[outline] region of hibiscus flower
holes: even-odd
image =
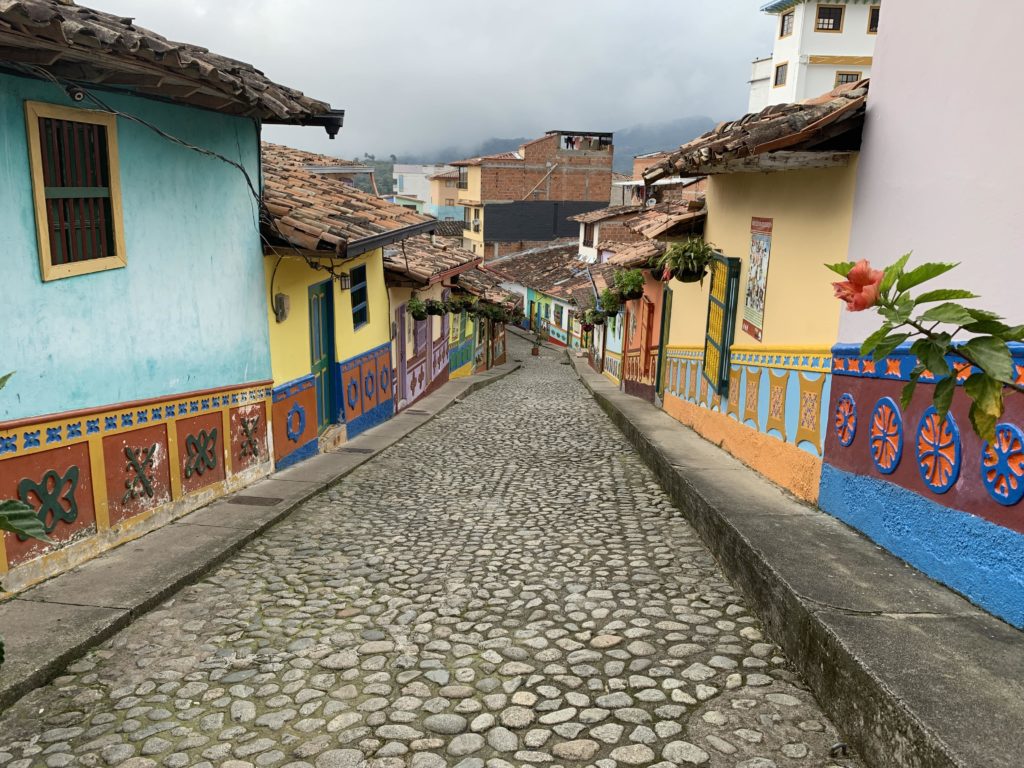
[[[836,298],[846,302],[848,311],[861,311],[875,305],[879,298],[881,282],[884,274],[882,270],[872,269],[869,262],[863,258],[850,270],[845,281],[833,283]]]

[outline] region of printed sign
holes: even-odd
[[[751,221],[751,243],[748,268],[747,285],[742,330],[760,342],[763,335],[766,287],[771,248],[773,219],[767,218],[753,217]]]

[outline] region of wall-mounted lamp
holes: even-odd
[[[349,274],[342,274],[338,276],[339,286],[341,290],[351,290],[351,278]]]

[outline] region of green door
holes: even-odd
[[[333,306],[330,280],[309,287],[311,368],[316,384],[318,432],[323,432],[331,421],[331,415],[333,398],[331,388],[331,365],[333,361]]]

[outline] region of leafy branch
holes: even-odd
[[[969,415],[974,431],[985,440],[993,441],[996,424],[1004,412],[1004,388],[1024,394],[1024,387],[1015,381],[1013,359],[1008,343],[1024,341],[1024,325],[1010,326],[997,313],[965,306],[958,301],[979,298],[975,293],[962,289],[934,289],[912,296],[910,290],[954,269],[957,263],[928,262],[907,270],[910,252],[884,270],[873,270],[866,260],[825,265],[847,280],[833,284],[837,298],[846,302],[849,311],[859,311],[873,307],[884,319],[883,325],[863,342],[860,355],[871,355],[874,360],[882,359],[906,342],[911,342],[910,351],[918,360],[902,393],[902,407],[907,407],[923,374],[927,371],[937,379],[932,399],[940,418],[944,420],[952,402],[959,371],[949,365],[948,357],[958,358],[975,370],[965,381],[964,390],[971,403]],[[953,343],[960,333],[974,334],[964,341]],[[922,305],[936,305],[925,309]]]

